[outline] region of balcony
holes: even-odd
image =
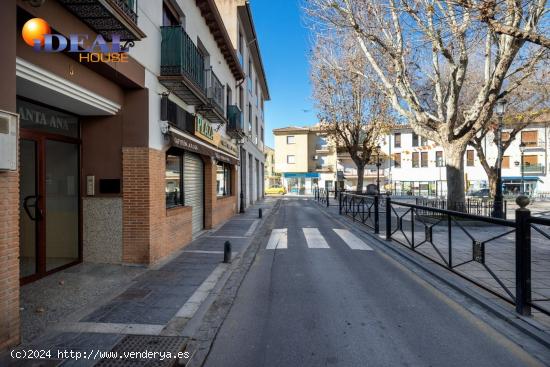
[[[226,131],[228,135],[236,139],[239,139],[245,136],[244,125],[244,116],[242,112],[238,106],[234,105],[229,105],[227,111],[227,115],[228,123]]]
[[[204,58],[197,47],[181,26],[163,26],[161,29],[162,38],[161,51],[161,75],[158,80],[166,87],[188,104],[193,105],[207,104],[208,100],[206,94],[206,84],[205,63]]]
[[[525,149],[529,151],[532,150],[544,149],[545,145],[545,141],[543,140],[532,140],[530,141],[523,141],[521,142],[525,145]]]
[[[128,41],[136,41],[146,37],[146,34],[140,30],[137,24],[138,17],[137,12],[137,0],[101,0],[93,1],[71,0],[58,0],[61,4],[95,31],[104,37],[107,41],[111,41],[113,34],[119,35],[121,40]]]
[[[540,164],[527,164],[523,165],[523,173],[526,175],[530,174],[543,175],[545,174],[545,169],[544,165]]]
[[[224,87],[211,68],[206,70],[206,94],[208,102],[206,105],[202,105],[196,108],[202,114],[211,122],[216,123],[223,124],[227,122],[224,113]]]
[[[317,144],[315,150],[316,148],[316,152],[321,153],[326,153],[330,152],[331,147],[327,144]]]

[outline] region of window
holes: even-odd
[[[418,168],[419,166],[419,153],[417,152],[413,152],[412,155],[412,167],[414,168]]]
[[[226,97],[226,116],[228,119],[229,115],[229,109],[228,107],[233,104],[232,95],[232,90],[230,86],[228,85],[226,85],[226,92],[227,90]]]
[[[170,7],[167,3],[163,3],[162,11],[163,15],[162,13],[163,18],[162,23],[163,26],[176,26],[181,24],[179,18],[176,14],[175,10]]]
[[[253,129],[252,122],[253,121],[252,116],[252,106],[249,102],[248,109],[248,115],[249,129],[249,133],[252,133]]]
[[[530,166],[537,165],[538,163],[538,156],[536,155],[525,155],[523,161],[524,166]]]
[[[259,134],[259,129],[258,118],[259,117],[255,116],[255,132],[257,137]]]
[[[501,168],[505,169],[509,169],[510,167],[510,156],[503,156],[502,162],[501,164]]]
[[[413,147],[417,147],[419,142],[418,141],[418,136],[417,134],[413,132],[412,135],[412,145]]]
[[[510,138],[510,132],[503,132],[502,131],[501,138],[503,142],[507,142]]]
[[[396,148],[400,148],[401,146],[401,133],[395,133],[394,136],[394,147]]]
[[[427,146],[428,144],[428,139],[424,137],[421,137],[421,146]]]
[[[521,142],[525,144],[528,147],[534,147],[538,146],[537,139],[538,141],[538,132],[536,131],[522,131],[521,134]]]
[[[244,42],[242,33],[239,29],[238,36],[238,50],[241,56],[244,54],[243,50]],[[241,62],[242,64],[242,60],[240,60]]]
[[[401,166],[401,153],[394,153],[394,167],[396,168],[400,168]]]
[[[467,150],[466,155],[467,166],[474,166],[474,150]]]
[[[444,166],[443,151],[436,151],[436,167],[442,167]]]
[[[239,86],[239,107],[241,111],[244,111],[244,99],[243,90],[242,86]]]
[[[295,162],[295,155],[287,155],[287,164],[294,164]]]
[[[421,167],[428,167],[428,152],[421,152]]]
[[[264,142],[264,129],[265,128],[261,127],[261,135],[260,137],[262,142]]]
[[[166,157],[165,182],[166,208],[170,208],[178,206],[183,206],[183,155],[167,154]]]
[[[295,137],[293,136],[287,136],[287,144],[295,144]]]
[[[216,181],[217,181],[216,191],[218,197],[223,196],[231,196],[231,166],[225,163],[218,162],[217,167]]]

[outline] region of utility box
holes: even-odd
[[[17,170],[18,164],[18,141],[19,119],[18,115],[0,110],[0,171],[13,171]]]

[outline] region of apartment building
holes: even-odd
[[[265,189],[275,186],[281,185],[281,175],[275,171],[275,150],[265,144],[264,148],[265,162],[264,181],[264,185]]]
[[[99,2],[91,9],[86,2],[51,0],[42,3],[19,0],[8,0],[0,2],[0,19],[5,28],[0,37],[3,49],[0,59],[0,133],[16,143],[1,146],[0,174],[0,292],[0,350],[19,342],[19,286],[81,262],[153,264],[182,248],[203,230],[214,227],[237,212],[241,176],[245,176],[251,186],[246,197],[254,200],[261,196],[259,188],[263,182],[263,100],[269,97],[257,46],[249,43],[252,51],[247,51],[255,68],[253,79],[260,87],[241,90],[247,75],[227,24],[238,23],[246,37],[255,37],[249,8],[245,3],[237,9],[239,16],[226,20],[213,0],[107,0]],[[83,53],[35,51],[22,36],[23,27],[33,18],[41,18],[56,38],[69,40],[72,34],[84,35],[91,42],[100,38],[115,44],[119,40],[125,62],[103,62],[98,58],[110,55],[103,50]],[[243,163],[239,164],[238,141],[254,132],[244,146]],[[252,128],[244,126],[245,116],[253,121]],[[246,112],[245,103],[252,103],[251,114]],[[39,39],[35,47],[47,45]]]
[[[409,126],[402,126],[394,129],[383,141],[382,150],[390,159],[383,162],[383,171],[385,190],[390,190],[395,193],[411,193],[417,195],[446,195],[446,181],[445,154],[442,148],[434,142],[415,134]],[[524,193],[532,193],[550,192],[550,177],[548,173],[549,130],[548,123],[545,117],[537,120],[521,131],[505,152],[502,164],[502,177],[504,194],[512,194],[521,192],[522,172],[523,170]],[[468,147],[464,155],[465,185],[466,189],[471,192],[488,187],[488,179],[474,148]],[[493,134],[489,133],[483,141],[484,149],[488,162],[493,165],[497,156],[497,148],[493,141]],[[508,139],[511,129],[506,127],[503,131],[503,140]]]
[[[287,127],[272,130],[275,136],[275,172],[280,173],[282,183],[286,188],[288,193],[303,194],[312,194],[316,188],[321,187],[331,189],[335,188],[336,176],[336,149],[334,145],[320,130],[318,126],[312,127]]]
[[[243,114],[244,122],[244,135],[239,139],[241,166],[241,170],[239,178],[243,188],[244,198],[244,206],[252,204],[264,196],[264,182],[265,160],[264,154],[265,128],[264,110],[266,101],[270,99],[269,91],[258,40],[250,6],[248,0],[215,0],[229,34],[230,39],[237,53],[239,63],[245,74],[245,78],[237,83],[236,92],[238,99],[238,105]]]

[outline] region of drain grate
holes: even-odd
[[[184,351],[188,339],[184,337],[158,336],[128,335],[121,340],[111,351],[116,353],[119,358],[102,359],[95,366],[105,367],[116,366],[126,367],[133,366],[159,367],[172,366],[177,362],[177,353]],[[169,351],[173,358],[167,358],[161,359],[159,353],[164,353],[165,357]],[[152,358],[155,352],[158,358]],[[129,356],[127,358],[121,357],[125,355]],[[131,355],[132,351],[135,354]]]

